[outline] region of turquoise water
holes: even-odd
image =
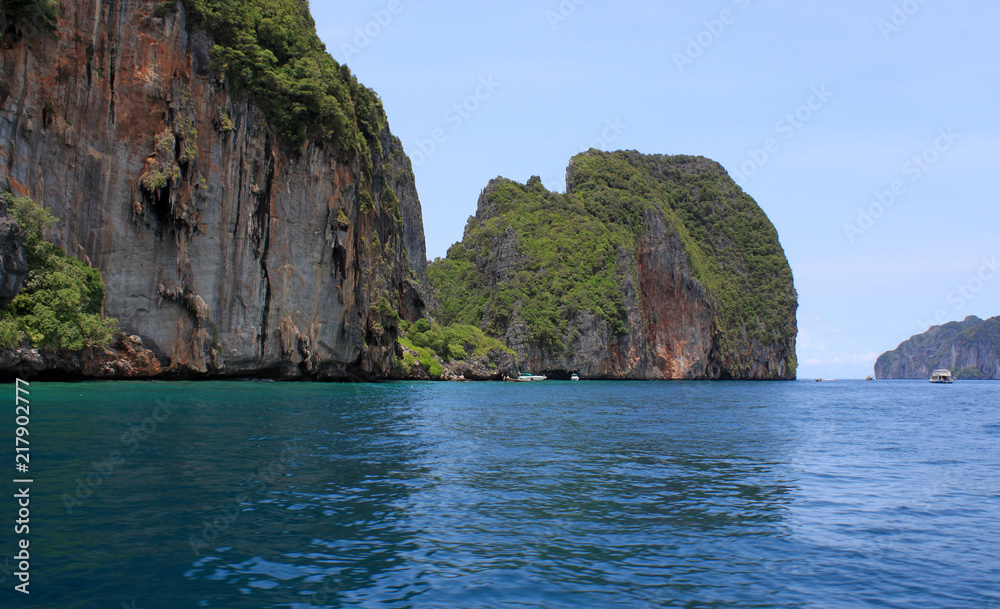
[[[0,583],[0,607],[105,608],[518,607],[635,607],[1000,608],[1000,383],[962,382],[948,387],[912,382],[422,384],[337,385],[240,383],[32,384],[31,597],[13,593],[14,576]],[[11,492],[0,497],[0,561],[16,552]],[[13,445],[13,416],[2,428]]]

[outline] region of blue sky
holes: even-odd
[[[1000,5],[993,0],[841,0],[714,0],[706,2],[562,0],[511,0],[501,3],[405,0],[312,2],[318,30],[329,51],[381,95],[392,128],[414,161],[430,259],[457,242],[487,180],[499,175],[523,182],[538,174],[549,189],[564,191],[564,171],[570,157],[591,147],[649,153],[702,155],[718,161],[763,208],[777,228],[792,267],[799,295],[799,377],[860,378],[870,373],[876,356],[940,320],[1000,316],[1000,36]]]

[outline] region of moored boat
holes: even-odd
[[[524,372],[519,375],[518,379],[512,379],[518,382],[534,382],[547,380],[547,377],[542,375],[534,375],[530,373]]]
[[[929,380],[931,383],[942,384],[952,384],[954,379],[950,370],[946,369],[940,369],[938,370],[934,370]]]

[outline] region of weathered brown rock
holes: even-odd
[[[157,378],[164,372],[160,362],[152,352],[144,347],[141,338],[119,333],[109,347],[104,348],[91,346],[79,351],[42,352],[35,348],[25,347],[8,350],[0,350],[0,378],[7,380],[15,378],[30,379],[38,378],[61,381],[85,378],[112,380],[131,380]]]
[[[501,381],[507,378],[516,378],[518,374],[518,368],[516,364],[514,355],[501,349],[491,349],[486,358],[470,356],[464,360],[447,362],[443,364],[444,370],[442,377],[445,380],[490,381]]]
[[[615,336],[605,321],[588,312],[579,312],[572,321],[564,340],[567,347],[561,355],[553,356],[528,340],[527,326],[523,323],[511,324],[503,341],[516,352],[521,369],[557,377],[576,373],[585,378],[598,379],[632,379],[655,380],[713,378],[711,364],[712,337],[711,332],[712,313],[703,287],[690,274],[683,245],[676,233],[666,227],[661,214],[646,213],[646,233],[639,241],[636,254],[639,286],[629,270],[633,260],[631,252],[620,251],[616,263],[624,278],[623,293],[631,333]],[[506,254],[497,257],[497,266],[510,266],[503,259]]]
[[[425,256],[420,211],[409,163],[398,140],[385,128],[374,161],[374,179],[388,182],[399,202],[399,216],[377,194],[372,208],[361,206],[361,164],[314,143],[290,150],[247,96],[235,95],[209,70],[209,38],[186,31],[183,10],[158,18],[151,15],[159,0],[119,1],[85,0],[60,3],[59,38],[25,37],[0,51],[0,188],[33,198],[61,219],[51,236],[58,245],[102,271],[106,285],[105,313],[118,318],[122,329],[140,336],[173,374],[212,375],[268,374],[294,378],[372,378],[392,368],[396,331],[394,312],[403,309],[410,319],[421,314]]]
[[[152,352],[144,347],[140,337],[119,333],[110,348],[88,347],[81,353],[81,373],[88,378],[125,379],[153,378],[161,375],[163,371],[160,362]]]

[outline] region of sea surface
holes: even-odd
[[[0,523],[0,606],[72,609],[421,607],[508,608],[1000,608],[1000,382],[961,382],[941,387],[924,382],[626,383],[548,381],[541,383],[394,383],[363,385],[287,384],[253,382],[32,384],[30,388],[30,596],[14,592],[17,544],[14,457],[14,385],[6,385]]]

